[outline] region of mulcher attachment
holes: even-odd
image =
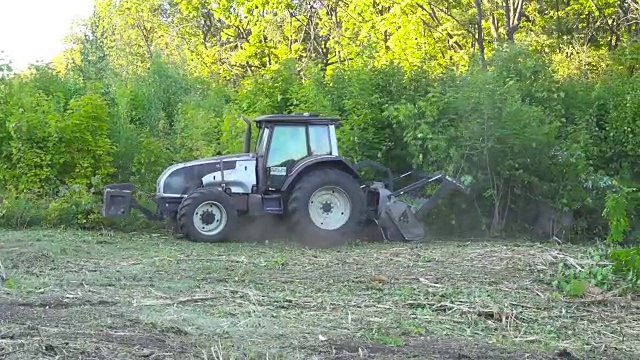
[[[365,161],[355,165],[356,169],[365,165],[372,166],[387,172],[388,178],[387,182],[378,181],[363,186],[368,199],[375,199],[373,203],[377,203],[377,211],[370,217],[379,227],[384,239],[388,241],[396,241],[407,240],[412,241],[424,239],[428,236],[425,224],[420,220],[437,205],[440,200],[455,189],[467,194],[470,190],[448,176],[441,174],[433,176],[414,171],[407,172],[394,180],[389,169],[375,162]],[[419,177],[421,179],[398,190],[393,191],[393,182],[411,175]],[[415,196],[421,189],[435,181],[441,184],[430,197],[426,198]]]
[[[105,186],[104,193],[102,215],[106,217],[123,217],[129,215],[131,209],[137,209],[143,213],[148,219],[156,219],[158,216],[138,203],[134,197],[134,193],[136,188],[133,184],[127,183],[119,183]]]

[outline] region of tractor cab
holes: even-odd
[[[339,119],[309,114],[295,114],[291,115],[265,115],[254,120],[259,132],[255,151],[257,160],[256,168],[257,186],[256,192],[261,193],[280,191],[289,183],[287,180],[306,165],[330,158],[337,158],[339,154],[336,136],[336,128],[339,124]],[[245,150],[249,150],[247,144],[245,144]],[[249,134],[246,140],[251,139]]]

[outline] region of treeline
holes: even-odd
[[[351,160],[374,159],[399,172],[411,168],[453,175],[473,187],[471,197],[454,198],[431,216],[432,233],[450,235],[500,235],[513,232],[576,239],[611,236],[612,229],[621,238],[632,238],[634,229],[640,229],[637,189],[640,182],[640,55],[638,9],[633,1],[436,1],[428,2],[402,1],[333,1],[211,2],[199,0],[97,0],[95,15],[69,38],[73,46],[52,64],[35,66],[25,73],[14,74],[6,63],[0,70],[0,198],[0,227],[41,225],[98,228],[109,224],[99,214],[103,184],[130,180],[148,194],[154,191],[156,177],[169,164],[201,157],[241,151],[244,126],[239,117],[274,113],[311,112],[341,116],[345,122],[339,132],[341,151]]]

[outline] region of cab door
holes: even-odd
[[[279,190],[282,186],[291,170],[299,161],[307,157],[310,153],[307,132],[307,126],[304,124],[299,125],[295,124],[278,124],[271,129],[272,134],[268,146],[268,152],[266,158],[266,184],[267,190]]]

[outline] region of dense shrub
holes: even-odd
[[[636,214],[632,211],[640,204],[640,193],[637,189],[621,186],[618,190],[607,195],[603,213],[609,225],[609,231],[606,244],[595,249],[586,263],[581,267],[573,260],[560,263],[556,280],[554,285],[571,296],[583,296],[588,293],[596,295],[603,290],[608,291],[614,291],[620,294],[637,294],[640,289],[640,239],[640,232],[634,231],[633,224],[638,225]]]
[[[170,163],[242,150],[244,125],[239,116],[251,117],[267,113],[313,112],[343,117],[343,124],[339,131],[341,153],[350,160],[373,159],[400,171],[413,167],[428,172],[445,172],[471,185],[472,198],[453,198],[432,215],[433,231],[452,235],[451,223],[456,221],[455,234],[503,234],[510,231],[522,232],[541,222],[540,217],[564,212],[573,215],[573,231],[604,237],[609,228],[602,214],[606,195],[617,189],[612,178],[627,186],[633,186],[638,177],[639,81],[614,67],[599,77],[556,76],[553,63],[520,45],[497,51],[481,66],[436,76],[423,69],[407,70],[393,63],[385,65],[340,65],[328,71],[322,66],[287,59],[237,83],[224,83],[186,73],[182,66],[156,56],[145,72],[118,74],[99,66],[103,79],[92,77],[90,86],[82,81],[86,67],[61,73],[50,67],[36,67],[26,74],[0,77],[0,113],[4,120],[0,125],[2,168],[0,180],[9,202],[2,207],[11,213],[15,203],[39,197],[46,202],[49,213],[42,222],[71,226],[104,226],[95,211],[104,183],[130,181],[140,188],[144,197],[154,191],[156,177]],[[633,223],[637,217],[637,207],[628,208]]]

